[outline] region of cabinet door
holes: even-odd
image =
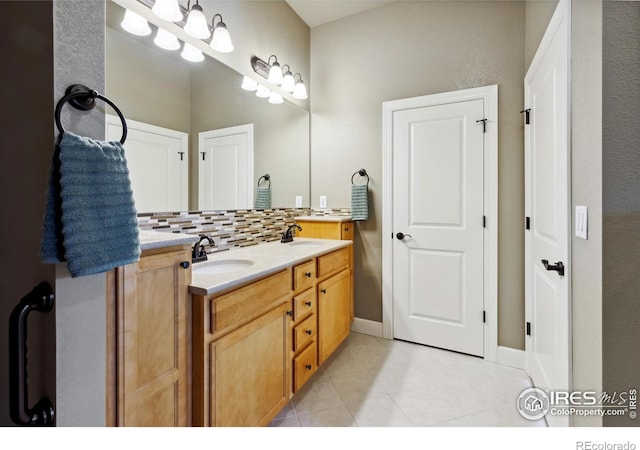
[[[322,364],[349,334],[350,330],[351,316],[350,271],[346,269],[336,275],[318,284],[318,328],[319,364]]]
[[[122,268],[120,295],[118,299],[118,386],[118,426],[188,426],[187,306],[187,292],[190,269],[184,269],[179,264],[189,256],[185,251],[177,251],[142,258],[139,262]]]
[[[291,304],[287,302],[249,323],[210,344],[210,425],[226,427],[233,426],[263,426],[268,424],[289,401],[291,365],[290,340],[290,319],[287,313]]]

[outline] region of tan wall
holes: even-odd
[[[313,28],[311,46],[313,90],[311,94],[312,130],[312,206],[318,206],[318,195],[327,195],[329,207],[350,206],[350,178],[354,171],[364,167],[371,176],[370,219],[357,225],[355,274],[356,316],[375,321],[381,321],[381,258],[382,188],[381,171],[382,102],[391,100],[494,84],[499,85],[499,345],[524,349],[523,213],[523,122],[519,112],[522,108],[524,67],[524,2],[437,2],[403,1]]]
[[[529,66],[536,52],[540,42],[544,34],[550,19],[553,14],[558,3],[558,0],[526,0],[525,9],[525,72]]]
[[[603,150],[603,240],[602,244],[603,308],[603,389],[607,392],[625,392],[633,388],[640,389],[640,353],[637,348],[640,341],[640,303],[637,296],[640,291],[640,238],[640,184],[638,176],[640,172],[640,153],[638,149],[640,134],[636,113],[640,100],[640,2],[606,1],[603,5]],[[604,426],[638,426],[638,419],[633,420],[626,416],[604,418]]]
[[[589,209],[589,240],[578,239],[572,234],[572,308],[573,366],[572,390],[592,390],[601,391],[602,385],[602,164],[602,0],[572,1],[572,28],[571,101],[572,115],[571,121],[572,211],[578,205],[587,205]],[[600,426],[603,419],[593,417],[574,417],[573,424],[580,426]]]

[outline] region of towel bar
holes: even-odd
[[[354,184],[354,178],[356,174],[358,174],[363,177],[366,177],[367,179],[367,187],[369,182],[369,177],[365,169],[361,169],[358,171],[354,172],[354,173],[351,178],[351,184]]]
[[[94,108],[96,103],[95,100],[97,98],[102,100],[111,106],[117,114],[122,122],[123,132],[120,143],[124,144],[127,134],[127,127],[125,117],[116,105],[112,101],[95,91],[81,84],[69,85],[65,92],[65,96],[58,101],[55,111],[55,120],[60,136],[66,132],[59,117],[63,106],[67,102],[76,109],[83,111],[88,111]]]

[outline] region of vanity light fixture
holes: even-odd
[[[197,39],[208,39],[211,34],[207,21],[202,8],[196,0],[194,5],[190,6],[190,0],[187,7],[188,11],[187,20],[183,30],[190,36]]]
[[[152,31],[147,21],[143,17],[132,11],[128,9],[126,9],[124,18],[121,23],[121,27],[128,32],[135,35],[140,36],[146,36],[150,35]]]
[[[264,86],[265,85],[258,84],[256,92],[256,96],[262,98],[269,98],[271,94],[271,90]]]
[[[296,75],[300,76],[299,80],[296,82],[294,90],[292,96],[297,99],[304,99],[308,98],[308,97],[304,83],[300,74],[296,72],[295,76]]]
[[[190,44],[185,42],[183,49],[181,53],[182,58],[188,61],[193,62],[200,62],[204,60],[204,56],[201,50]]]
[[[152,12],[158,17],[163,20],[171,22],[179,22],[183,20],[183,15],[179,5],[178,0],[155,0],[154,6],[152,8]]]
[[[258,83],[250,77],[244,76],[241,88],[248,91],[256,91],[258,88]]]
[[[288,69],[284,73],[283,82],[282,80],[281,88],[285,91],[291,93],[294,91],[295,85],[295,81],[292,73],[291,73],[289,65],[286,64],[282,66],[283,70],[286,66],[287,68]]]
[[[284,101],[283,97],[279,94],[275,92],[271,92],[268,102],[272,104],[280,104],[284,102]]]
[[[271,55],[268,60],[266,64],[270,65],[269,75],[267,81],[273,84],[278,85],[282,84],[283,79],[283,75],[282,70],[279,64],[275,55]],[[274,58],[274,62],[270,64],[271,58]]]
[[[213,16],[212,21],[211,27],[213,36],[210,45],[213,50],[223,53],[231,53],[234,49],[230,36],[225,23],[222,20],[222,16],[218,13]],[[221,18],[217,25],[214,25],[215,19],[217,17]]]
[[[177,37],[173,34],[167,31],[162,28],[158,28],[154,41],[157,46],[166,50],[173,51],[180,49],[180,43]]]

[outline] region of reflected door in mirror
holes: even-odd
[[[204,210],[224,210],[247,209],[253,207],[253,123],[229,128],[207,131],[199,133],[198,159],[199,209]]]
[[[127,119],[128,135],[124,145],[137,212],[172,211],[188,211],[188,134]],[[119,140],[122,134],[122,126],[120,120],[115,116],[107,115],[106,128],[107,140]]]

